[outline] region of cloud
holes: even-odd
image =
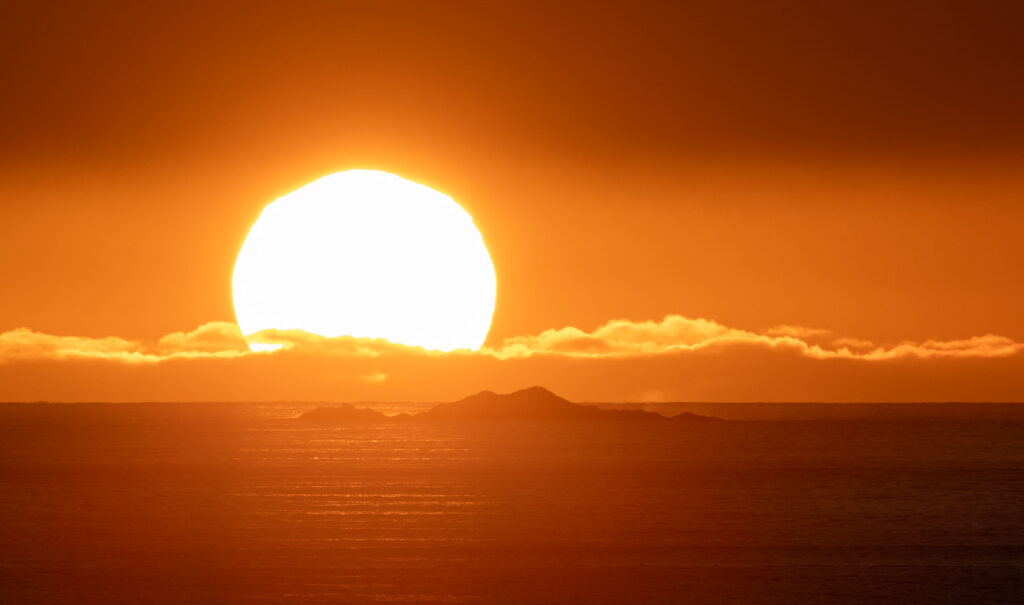
[[[877,361],[911,357],[922,358],[1002,357],[1014,355],[1024,349],[1024,344],[1005,337],[992,334],[951,341],[930,340],[922,342],[907,341],[892,345],[877,345],[867,340],[848,338],[832,338],[831,331],[794,326],[778,326],[759,332],[728,327],[708,319],[693,319],[670,314],[659,322],[647,321],[613,320],[591,332],[572,327],[545,331],[537,335],[506,339],[501,345],[487,351],[500,358],[523,358],[535,355],[560,355],[585,358],[646,356],[745,345],[778,349],[794,350],[808,357],[822,359],[832,358]]]
[[[451,355],[452,353],[428,350],[423,348],[393,343],[384,339],[358,338],[349,336],[327,337],[299,330],[282,330],[268,329],[248,336],[248,341],[256,345],[263,345],[269,351],[294,352],[304,354],[317,354],[352,357],[376,357],[401,354],[432,356]],[[470,353],[464,350],[455,353]]]
[[[1012,356],[1024,349],[1024,343],[1018,343],[1004,336],[989,334],[960,340],[942,341],[931,340],[921,343],[905,342],[889,348],[880,347],[862,354],[852,356],[873,360],[893,359],[910,356],[922,358],[945,357],[979,357],[983,358]]]
[[[764,330],[764,333],[769,336],[789,336],[806,340],[810,339],[830,336],[834,333],[830,330],[791,325],[778,325]]]
[[[157,343],[157,351],[161,356],[184,355],[190,355],[242,353],[247,353],[250,349],[237,325],[232,322],[209,322],[190,332],[176,332],[162,337]]]
[[[237,326],[228,322],[209,322],[190,332],[178,332],[167,335],[152,343],[115,337],[101,337],[57,336],[34,331],[26,328],[19,328],[0,334],[0,363],[22,361],[91,359],[134,364],[156,363],[177,358],[235,357],[248,354],[249,350]]]
[[[873,349],[876,347],[874,343],[869,340],[847,337],[843,337],[832,340],[832,344],[836,347],[843,348],[852,349],[861,351]]]
[[[385,340],[347,337],[329,338],[301,331],[267,330],[248,337],[249,342],[277,347],[277,351],[253,353],[234,322],[208,322],[191,331],[171,333],[153,342],[110,337],[98,338],[50,335],[23,328],[0,333],[0,363],[16,361],[92,359],[131,364],[153,364],[175,359],[232,358],[259,355],[292,354],[366,358],[472,356],[506,360],[527,359],[538,356],[580,359],[606,359],[639,358],[700,351],[717,352],[743,347],[793,352],[810,359],[842,359],[872,362],[909,358],[991,358],[1012,356],[1024,350],[1024,344],[1003,336],[990,334],[955,340],[932,340],[879,345],[867,340],[834,336],[830,331],[796,326],[777,326],[759,332],[729,327],[709,319],[669,315],[659,321],[613,320],[589,332],[575,327],[546,330],[538,334],[508,338],[499,344],[476,351],[462,350],[446,353],[392,343]]]
[[[55,336],[21,328],[0,334],[0,401],[138,401],[142,400],[221,401],[447,401],[484,389],[508,391],[540,383],[576,401],[1021,401],[1024,396],[1024,357],[1021,344],[1001,335],[984,335],[961,339],[881,344],[791,329],[746,330],[703,319],[672,315],[658,321],[615,320],[591,330],[569,327],[509,339],[478,351],[437,352],[367,338],[329,338],[296,331],[268,331],[248,337],[252,342],[282,345],[272,352],[251,352],[234,323],[214,322],[152,340]]]
[[[57,359],[55,360],[92,358],[97,359],[111,359],[121,361],[141,361],[144,356],[140,352],[138,342],[112,337],[97,338],[66,336],[56,336],[38,332],[25,328],[18,328],[0,334],[0,362],[24,360]]]
[[[587,357],[646,355],[670,352],[676,350],[702,348],[716,343],[737,342],[755,342],[767,338],[751,332],[730,328],[708,319],[691,319],[676,315],[669,315],[659,322],[647,321],[613,320],[589,333],[574,327],[548,330],[534,336],[521,336],[507,339],[499,346],[489,351],[496,356],[503,358],[527,357],[538,354],[550,354]]]

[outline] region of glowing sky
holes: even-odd
[[[6,89],[0,108],[0,399],[423,399],[543,384],[570,398],[610,399],[803,400],[1024,399],[1020,343],[1024,341],[1024,250],[1019,244],[1024,225],[1024,64],[1018,3],[894,3],[824,7],[814,3],[679,3],[674,6],[588,3],[490,5],[393,3],[385,7],[307,2],[198,5],[119,3],[49,7],[8,2],[0,12],[0,62]],[[326,343],[294,334],[295,347],[267,357],[243,353],[232,331],[231,273],[242,240],[267,203],[322,176],[350,168],[381,169],[443,191],[470,212],[488,247],[499,283],[494,319],[484,352],[448,358],[378,344]]]

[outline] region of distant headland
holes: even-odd
[[[299,416],[301,421],[318,424],[339,424],[401,422],[515,421],[590,421],[669,422],[718,422],[720,418],[689,413],[683,413],[670,418],[658,413],[641,410],[619,409],[605,409],[571,402],[540,386],[536,386],[505,394],[498,394],[491,391],[484,391],[453,402],[442,403],[417,414],[400,414],[396,416],[389,416],[378,411],[346,404],[316,408]]]

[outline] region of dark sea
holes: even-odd
[[[480,422],[317,427],[293,419],[310,404],[0,404],[0,602],[7,603],[815,603],[1024,603],[1024,421],[904,413],[900,418],[761,420],[717,422]]]

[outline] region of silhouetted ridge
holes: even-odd
[[[371,409],[357,408],[349,404],[341,404],[340,406],[324,407],[319,407],[303,414],[299,418],[305,421],[323,424],[362,423],[374,423],[388,421],[389,417],[382,413]]]
[[[539,386],[536,386],[503,395],[485,391],[454,402],[441,404],[416,416],[417,420],[435,421],[470,420],[651,420],[661,420],[665,418],[658,414],[637,410],[621,410],[613,411],[572,403]]]
[[[724,419],[715,416],[703,415],[687,412],[683,412],[670,417],[671,420],[684,422],[691,421],[720,421],[724,422]]]
[[[338,406],[317,408],[300,416],[300,420],[324,424],[375,423],[390,421],[432,422],[463,421],[509,421],[513,420],[552,421],[599,420],[618,421],[666,421],[666,417],[660,414],[637,409],[627,410],[612,410],[573,403],[540,386],[535,386],[506,394],[498,394],[491,391],[483,391],[453,402],[439,404],[428,410],[412,416],[407,414],[391,417],[371,409],[356,408],[348,404]],[[721,420],[713,417],[684,413],[671,418],[677,422],[712,420]]]

